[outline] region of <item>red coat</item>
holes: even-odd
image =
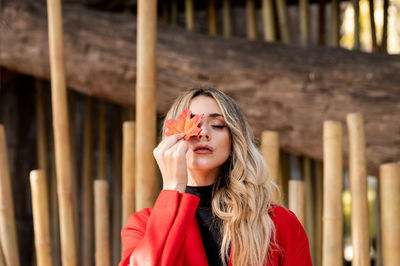
[[[131,215],[121,233],[123,246],[123,259],[119,265],[124,266],[129,265],[130,256],[133,256],[134,265],[145,266],[204,266],[208,264],[195,214],[200,199],[193,195],[172,190],[162,190],[153,208],[144,209]],[[308,240],[303,228],[297,218],[291,211],[279,206],[273,206],[270,214],[276,228],[276,240],[279,250],[274,249],[269,265],[312,265],[309,250]]]

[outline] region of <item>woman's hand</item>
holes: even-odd
[[[181,133],[166,137],[158,146],[154,149],[153,154],[157,162],[161,172],[163,180],[163,189],[172,190],[177,190],[182,193],[185,192],[186,187],[188,178],[187,173],[186,154],[188,147],[187,142],[183,138],[185,133]]]

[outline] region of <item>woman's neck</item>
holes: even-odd
[[[215,184],[218,174],[218,170],[214,170],[206,172],[205,171],[201,171],[189,170],[188,173],[188,184],[186,185],[193,186],[206,186],[210,185]]]

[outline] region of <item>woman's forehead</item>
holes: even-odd
[[[200,95],[193,98],[190,103],[189,108],[192,113],[195,114],[199,115],[200,114],[205,114],[203,115],[208,116],[215,117],[222,116],[222,112],[214,98],[207,96]]]

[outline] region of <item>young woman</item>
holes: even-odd
[[[193,115],[204,115],[200,124],[201,131],[198,136],[183,140],[184,134],[177,134],[165,137],[153,152],[162,175],[163,187],[153,208],[145,209],[133,214],[128,220],[121,234],[124,247],[122,265],[202,266],[209,265],[259,266],[266,265],[311,265],[308,240],[304,230],[294,214],[288,210],[272,203],[271,195],[276,186],[268,177],[267,166],[260,152],[254,143],[252,134],[245,118],[234,101],[221,91],[211,88],[196,88],[188,91],[176,100],[167,115],[166,120],[173,118],[177,119],[180,113],[188,106]]]

